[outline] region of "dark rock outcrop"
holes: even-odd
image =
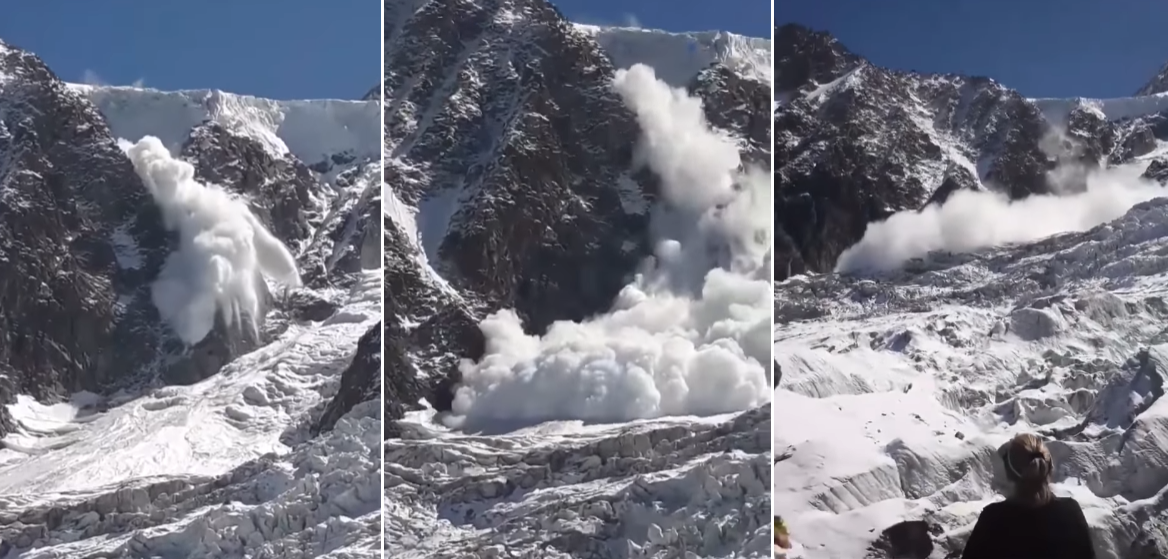
[[[880,536],[872,546],[867,557],[874,559],[878,558],[897,559],[927,559],[933,551],[934,547],[931,531],[939,532],[936,526],[931,526],[924,520],[900,522],[882,531]]]
[[[0,42],[0,137],[0,338],[0,364],[8,381],[0,384],[0,435],[10,427],[4,405],[12,402],[13,391],[49,401],[78,390],[98,391],[145,371],[154,363],[163,334],[149,296],[148,283],[156,274],[169,250],[158,212],[131,165],[116,144],[99,112],[87,101],[72,92],[36,56]]]
[[[358,349],[353,359],[342,374],[338,393],[328,404],[312,429],[314,434],[332,429],[340,418],[355,406],[361,403],[380,398],[382,385],[381,359],[382,349],[382,327],[379,323],[367,331],[358,342]]]
[[[839,77],[862,62],[862,58],[842,46],[836,39],[826,32],[814,31],[805,27],[791,24],[777,27],[773,37],[775,79],[774,90],[778,95],[784,95],[812,83],[827,83]]]
[[[735,136],[746,139],[747,145],[742,154],[743,164],[770,167],[770,138],[772,122],[770,115],[771,93],[769,84],[741,76],[725,66],[715,64],[700,72],[689,84],[687,88],[691,94],[702,98],[705,116],[713,127],[732,132]]]
[[[295,246],[309,235],[309,221],[320,220],[319,209],[312,206],[311,192],[319,188],[317,179],[304,164],[294,157],[277,158],[255,140],[235,134],[218,123],[208,122],[193,129],[180,155],[194,165],[197,179],[206,183],[224,185],[246,198],[252,211],[274,235],[289,246]]]

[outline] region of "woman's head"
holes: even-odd
[[[1038,436],[1031,434],[1020,434],[1013,438],[1002,450],[1002,457],[1008,478],[1014,485],[1013,500],[1036,506],[1045,504],[1054,498],[1050,488],[1050,479],[1053,472],[1053,462],[1050,452]]]

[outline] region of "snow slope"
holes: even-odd
[[[766,489],[769,461],[769,405],[745,413],[705,417],[681,416],[617,425],[590,425],[577,421],[549,422],[499,435],[468,435],[437,427],[426,412],[410,417],[404,438],[385,441],[386,506],[384,513],[387,558],[423,558],[521,555],[548,559],[590,557],[770,557],[769,506]]]
[[[108,411],[95,411],[98,398],[89,394],[80,394],[73,405],[43,406],[25,398],[12,412],[24,428],[22,433],[9,436],[3,444],[29,450],[30,456],[0,450],[0,494],[31,492],[39,494],[80,493],[131,478],[184,475],[202,476],[219,474],[253,458],[287,448],[279,440],[281,433],[321,400],[319,387],[340,374],[355,350],[356,340],[377,320],[380,289],[375,275],[369,274],[352,294],[337,294],[345,303],[343,312],[318,324],[293,325],[270,345],[236,359],[215,376],[194,385],[160,387],[147,394],[116,397],[100,402]]]
[[[119,395],[102,402],[104,411],[83,408],[96,398],[80,395],[73,404],[46,407],[23,401],[13,411],[22,428],[4,440],[5,450],[0,450],[0,510],[23,512],[63,509],[58,525],[41,533],[42,545],[20,555],[25,558],[75,557],[98,552],[177,553],[182,557],[310,557],[333,551],[335,557],[372,557],[378,548],[380,420],[376,401],[354,410],[334,431],[308,443],[297,442],[299,425],[306,413],[321,404],[354,354],[357,339],[380,319],[380,274],[368,273],[350,294],[338,294],[344,309],[321,323],[292,326],[271,344],[233,361],[216,376],[191,386],[160,387],[145,394]],[[146,517],[148,530],[134,530],[136,516]],[[219,487],[225,488],[221,501],[203,495]]]
[[[967,254],[938,253],[879,276],[810,275],[794,277],[776,285],[775,359],[783,374],[774,401],[774,507],[786,520],[805,557],[861,558],[877,538],[894,547],[896,535],[881,533],[901,521],[921,522],[937,545],[928,556],[939,558],[960,548],[981,508],[998,497],[1006,478],[994,451],[1018,431],[1046,434],[1056,462],[1056,493],[1075,496],[1085,509],[1100,558],[1125,558],[1168,548],[1168,525],[1161,514],[1168,502],[1168,408],[1160,397],[1168,370],[1165,297],[1168,284],[1168,199],[1159,198],[1137,205],[1120,218],[1084,233],[1068,233],[1039,241]]]
[[[341,282],[348,287],[305,287],[290,293],[272,282],[268,290],[280,297],[304,296],[336,308],[325,316],[295,319],[281,311],[269,313],[262,337],[272,341],[231,361],[212,377],[188,386],[153,386],[142,392],[121,392],[104,397],[79,393],[68,403],[43,406],[24,396],[10,410],[19,427],[0,443],[0,537],[19,548],[21,558],[108,557],[374,557],[380,547],[380,404],[374,400],[356,406],[330,430],[314,436],[309,432],[315,418],[338,391],[341,373],[355,357],[358,339],[381,320],[381,272],[365,270]],[[128,143],[153,134],[176,154],[193,127],[211,119],[238,135],[257,140],[273,158],[295,157],[307,165],[323,163],[313,201],[325,219],[312,221],[306,244],[295,249],[298,260],[319,241],[338,214],[345,214],[377,178],[358,167],[376,165],[380,140],[378,103],[367,101],[274,101],[213,91],[162,92],[138,88],[69,86],[94,101],[115,136]],[[135,246],[123,245],[116,256],[123,265],[133,266]],[[337,180],[343,170],[353,171],[345,181]],[[349,242],[343,237],[330,251]]]

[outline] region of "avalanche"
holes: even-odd
[[[404,256],[393,276],[419,278],[443,295],[462,288],[453,277],[445,283],[437,273],[457,272],[463,257],[450,248],[457,234],[483,227],[465,199],[556,207],[527,176],[564,190],[565,201],[597,199],[573,217],[649,224],[653,255],[633,271],[610,307],[582,321],[556,321],[539,337],[526,332],[517,312],[503,309],[478,323],[487,345],[482,359],[462,363],[451,412],[415,411],[390,424],[397,434],[385,442],[385,528],[388,556],[408,558],[506,554],[545,557],[675,557],[680,549],[704,557],[770,557],[769,371],[771,286],[768,274],[770,176],[741,169],[748,141],[737,129],[712,129],[704,105],[681,88],[714,60],[748,75],[730,60],[770,59],[765,42],[710,34],[679,35],[639,30],[605,30],[569,24],[546,2],[485,2],[463,11],[459,2],[429,1],[418,7],[391,3],[387,71],[397,88],[387,91],[388,164],[396,179],[387,181],[386,221],[405,234],[386,236]],[[584,155],[602,168],[530,174],[518,152],[554,161],[562,148],[575,160],[578,146],[555,146],[573,136],[547,128],[549,104],[528,102],[545,94],[526,95],[528,86],[547,89],[559,112],[594,119],[588,150],[613,152]],[[432,65],[407,52],[426,41],[427,21],[462,13],[484,38],[453,65]],[[429,145],[466,132],[497,141],[494,152],[459,142],[450,152],[469,153],[471,180],[459,192],[460,162],[427,160]],[[633,227],[615,224],[578,235],[549,230],[550,237],[639,254],[639,240],[624,233]],[[501,52],[511,65],[530,67],[541,78],[518,81],[477,79],[497,72]],[[401,351],[419,368],[418,378],[433,374],[429,346]],[[590,91],[588,101],[615,111],[581,115],[581,102],[567,91]],[[660,179],[655,205],[633,172],[652,173]],[[426,98],[414,84],[448,83],[450,93]],[[544,227],[540,213],[514,212],[524,226]],[[635,129],[640,131],[631,169],[623,152]],[[614,58],[617,73],[596,62],[603,45]],[[431,119],[436,114],[464,115],[481,111],[483,120]],[[389,391],[410,394],[409,370],[395,388],[391,372]],[[526,268],[524,281],[562,283]],[[512,119],[515,127],[497,130],[488,114]],[[576,258],[545,239],[544,249],[559,257]],[[618,260],[599,276],[617,277],[624,264]],[[422,332],[403,308],[406,331]],[[537,53],[521,46],[536,37],[542,47]],[[702,43],[694,52],[683,51],[692,39]],[[721,90],[702,93],[721,102]]]
[[[342,373],[354,361],[359,339],[381,320],[381,273],[376,270],[342,271],[333,268],[343,251],[362,250],[353,215],[379,184],[377,102],[265,100],[219,92],[168,92],[114,87],[70,86],[62,95],[79,105],[85,118],[106,124],[114,136],[142,139],[106,164],[138,173],[165,225],[177,234],[159,279],[140,272],[150,256],[129,226],[110,227],[117,270],[144,288],[125,291],[154,302],[167,325],[150,316],[143,329],[171,327],[189,344],[203,340],[216,316],[254,320],[260,344],[230,360],[212,375],[187,385],[168,385],[145,371],[127,371],[121,391],[100,395],[81,393],[49,406],[23,395],[9,408],[15,427],[0,443],[0,540],[15,546],[21,558],[99,557],[149,557],[364,558],[377,556],[380,548],[380,474],[381,404],[375,400],[358,403],[325,432],[315,433],[315,421],[339,390]],[[249,148],[280,164],[264,168],[261,180],[282,181],[281,170],[303,168],[341,152],[356,156],[306,179],[312,182],[312,205],[300,211],[318,213],[302,241],[285,246],[241,201],[195,180],[192,164],[171,155],[192,132],[213,126],[245,153]],[[297,288],[274,309],[256,309],[265,278]],[[314,250],[323,253],[321,268],[337,281],[301,284],[300,263],[316,261]],[[159,363],[215,353],[219,348],[200,345],[194,356],[158,353]],[[227,158],[213,163],[247,169],[251,162]],[[314,305],[309,317],[298,306]],[[93,146],[66,146],[79,151]]]

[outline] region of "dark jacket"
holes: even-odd
[[[986,506],[981,513],[962,554],[962,559],[1096,559],[1088,526],[1080,505],[1071,498],[1057,498],[1044,506],[1034,507],[1010,501],[997,502]]]

